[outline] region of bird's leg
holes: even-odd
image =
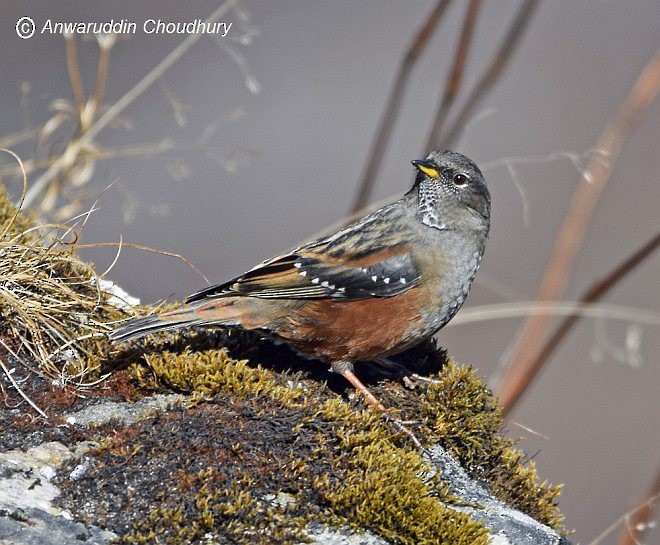
[[[359,391],[367,402],[382,413],[385,420],[392,424],[397,430],[409,436],[416,447],[425,452],[425,450],[420,441],[411,430],[406,427],[406,422],[400,420],[392,416],[385,407],[368,389],[358,378],[353,371],[352,363],[348,362],[338,362],[332,364],[332,370],[340,374],[349,381],[354,388]]]

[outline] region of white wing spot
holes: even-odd
[[[329,286],[329,282],[327,281],[323,281],[322,283],[321,281],[321,286],[324,287],[328,288]]]
[[[303,270],[299,272],[299,275],[304,277],[305,276],[307,275],[307,271],[306,271]]]
[[[345,287],[341,287],[337,289],[338,292],[343,293],[347,290],[346,289]]]
[[[406,279],[402,277],[401,277],[399,281],[402,284],[406,284]]]
[[[384,278],[383,280],[385,284],[389,284],[390,280],[390,278],[388,277]]]
[[[371,277],[372,281],[376,282],[377,281],[377,277],[378,276],[374,275],[372,276]]]
[[[315,279],[314,277],[311,281],[312,284],[317,284],[319,283],[319,279],[317,276]]]
[[[367,268],[363,268],[360,270],[364,273],[367,273],[368,271],[368,269]]]
[[[302,266],[302,263],[299,262],[295,262],[294,265],[294,267],[299,268]]]

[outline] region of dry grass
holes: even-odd
[[[23,192],[18,206],[13,207],[0,183],[0,387],[7,406],[17,393],[44,417],[45,412],[30,399],[29,392],[35,387],[30,378],[39,376],[62,386],[73,385],[76,392],[103,379],[99,369],[108,349],[106,334],[112,323],[126,315],[109,303],[110,295],[101,290],[100,281],[107,272],[98,275],[90,265],[78,259],[77,250],[91,245],[77,244],[80,232],[94,207],[87,212],[80,212],[95,190],[90,187],[98,161],[114,157],[162,154],[174,146],[169,139],[150,144],[111,149],[101,146],[95,137],[110,125],[124,122],[120,116],[126,107],[155,82],[195,44],[202,34],[193,34],[184,40],[120,99],[109,105],[104,102],[111,52],[117,41],[113,35],[99,35],[96,40],[99,50],[97,74],[91,93],[86,91],[79,65],[77,43],[74,36],[65,36],[67,69],[73,98],[62,98],[51,102],[52,115],[40,126],[0,138],[0,149],[32,142],[33,154],[23,161],[13,152],[5,150],[19,165],[0,165],[0,181],[23,177]],[[183,256],[137,245],[111,242],[94,246],[117,246],[117,256],[122,248],[130,247],[176,257],[198,272]],[[70,222],[34,225],[19,212],[22,208],[38,218],[46,218],[58,222],[77,214]],[[236,4],[236,0],[226,0],[208,16],[208,21],[219,19]]]
[[[107,346],[105,332],[110,328],[107,323],[122,317],[121,312],[108,303],[108,296],[98,288],[99,279],[91,266],[76,257],[77,229],[81,226],[82,218],[70,225],[48,224],[34,227],[9,201],[4,189],[0,188],[0,331],[0,366],[8,382],[0,385],[6,395],[6,387],[15,389],[33,408],[45,416],[44,412],[31,401],[20,385],[34,374],[63,385],[72,384],[78,387],[89,385],[100,379],[100,363]]]

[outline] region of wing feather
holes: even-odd
[[[357,267],[343,264],[324,262],[315,255],[301,251],[283,256],[262,264],[231,281],[204,289],[188,297],[187,304],[209,297],[244,296],[266,298],[305,299],[359,299],[371,297],[390,297],[408,290],[419,282],[419,271],[413,262],[409,252],[404,250],[383,260]]]
[[[289,253],[268,260],[228,282],[206,288],[188,297],[186,302],[190,303],[210,297],[244,296],[261,298],[350,300],[374,297],[391,297],[407,291],[419,283],[420,273],[412,258],[409,245],[402,242],[388,245],[373,246],[373,237],[368,235],[374,222],[386,226],[382,239],[393,240],[398,233],[389,231],[396,222],[383,218],[383,210],[390,214],[397,214],[397,207],[392,206],[382,210],[379,218],[368,216],[328,237],[313,241]]]

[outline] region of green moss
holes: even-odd
[[[4,186],[0,185],[0,234],[4,232],[9,227],[5,238],[11,238],[22,233],[33,226],[32,222],[21,213],[18,213],[14,205],[7,194]]]
[[[135,365],[133,370],[143,387],[154,389],[166,388],[195,394],[206,399],[216,394],[231,395],[263,407],[264,400],[300,412],[300,418],[294,429],[314,436],[312,457],[316,475],[301,473],[297,480],[314,490],[327,508],[319,517],[332,523],[370,530],[395,543],[438,543],[438,538],[447,543],[487,543],[487,531],[467,516],[450,509],[457,502],[439,478],[429,477],[430,470],[420,453],[399,436],[373,410],[361,410],[323,389],[293,388],[288,384],[292,375],[275,372],[244,360],[232,359],[224,350],[204,349],[194,352],[187,349],[182,353],[156,352],[146,354],[143,365]],[[559,488],[539,482],[533,463],[524,463],[524,453],[514,448],[515,442],[502,436],[503,421],[495,398],[473,370],[450,363],[443,367],[432,385],[423,393],[396,389],[406,416],[424,423],[414,431],[424,443],[440,442],[475,478],[487,483],[494,495],[538,520],[560,530],[562,519],[556,504]],[[398,407],[394,399],[386,399],[386,406]]]
[[[181,392],[192,393],[198,396],[207,398],[220,393],[234,395],[241,398],[265,395],[287,407],[296,406],[302,397],[302,392],[279,384],[273,379],[273,373],[259,367],[250,366],[247,360],[237,360],[229,357],[225,349],[211,349],[194,352],[187,349],[182,353],[160,352],[144,355],[145,364],[135,364],[132,370],[143,388],[154,390],[166,388]]]
[[[282,411],[277,417],[298,416],[297,424],[288,430],[279,423],[268,423],[265,419],[255,420],[252,406],[260,406],[266,398],[262,395],[242,406],[244,417],[227,414],[227,407],[218,411],[237,429],[220,428],[219,434],[226,440],[221,444],[210,436],[213,452],[195,442],[188,445],[189,453],[184,462],[179,459],[180,439],[174,438],[175,444],[164,438],[153,443],[153,424],[146,423],[136,431],[118,436],[96,453],[106,456],[98,466],[112,475],[132,457],[131,466],[141,464],[140,474],[162,471],[163,457],[170,450],[176,461],[172,465],[190,467],[197,463],[208,464],[208,456],[213,456],[215,467],[195,473],[180,470],[175,484],[168,482],[158,486],[151,504],[156,506],[146,516],[140,515],[132,530],[121,539],[121,543],[165,543],[175,545],[200,541],[207,533],[222,542],[245,543],[299,543],[303,541],[305,528],[312,521],[338,526],[348,526],[359,532],[367,529],[393,543],[418,544],[486,545],[488,533],[479,523],[450,508],[454,500],[445,485],[416,449],[402,449],[381,416],[370,410],[358,410],[337,397],[297,410]],[[208,415],[198,406],[194,415],[183,416],[189,430],[181,432],[181,439],[196,436],[197,425],[208,425]],[[291,499],[292,506],[277,504],[270,499],[283,492]],[[235,441],[236,430],[254,439],[246,444]],[[163,426],[169,431],[178,419],[169,416]],[[276,435],[263,437],[263,431],[272,427],[280,432]]]
[[[485,545],[488,541],[488,531],[464,514],[454,510],[449,506],[454,500],[446,486],[417,450],[403,450],[391,441],[391,432],[377,414],[351,411],[343,402],[332,401],[327,403],[319,415],[336,422],[346,422],[337,431],[338,443],[332,447],[324,446],[324,457],[332,459],[332,470],[315,480],[315,484],[335,518],[335,523],[346,524],[357,530],[367,528],[390,542],[404,545],[450,543],[454,545]]]
[[[493,494],[510,505],[528,514],[537,520],[561,531],[563,519],[556,502],[560,493],[560,487],[550,485],[545,481],[540,483],[533,462],[524,462],[525,454],[514,447],[516,442],[503,437],[503,419],[495,398],[472,368],[449,363],[438,377],[439,382],[429,387],[425,396],[425,402],[422,406],[425,416],[430,422],[437,438],[473,477],[487,482]]]

